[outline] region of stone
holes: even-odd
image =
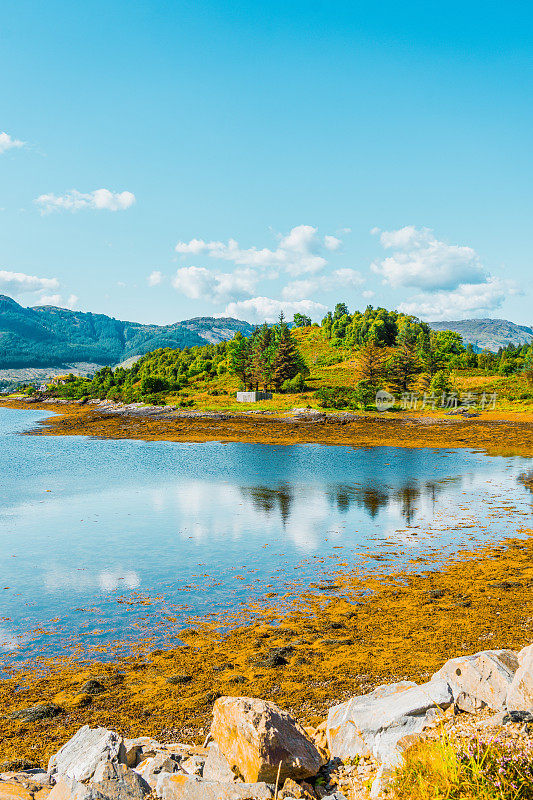
[[[519,665],[508,691],[506,699],[506,705],[507,709],[515,711],[533,711],[533,645],[529,645],[518,653],[518,659]]]
[[[123,739],[126,752],[126,765],[131,768],[136,766],[142,761],[150,757],[154,757],[161,748],[160,743],[146,736],[133,739]]]
[[[291,778],[287,778],[279,795],[282,800],[295,798],[297,800],[315,800],[316,796],[309,785],[301,785],[292,779]]]
[[[193,755],[181,761],[180,764],[181,769],[186,773],[190,775],[202,775],[205,762],[206,758],[201,755]]]
[[[32,722],[44,719],[49,719],[63,712],[63,709],[59,706],[53,703],[43,703],[41,704],[37,704],[30,707],[18,710],[12,713],[11,717],[14,719],[19,719],[25,722]]]
[[[7,780],[9,781],[0,781],[0,800],[32,800],[32,796],[28,789],[16,781]]]
[[[153,757],[147,758],[134,769],[153,790],[156,786],[159,775],[162,772],[172,773],[181,771],[177,760],[168,754],[163,752],[159,752]]]
[[[125,764],[113,762],[100,762],[96,768],[90,788],[92,792],[96,792],[110,800],[142,800],[151,789],[148,783],[137,773],[133,770],[128,768]]]
[[[509,690],[519,665],[516,653],[510,650],[483,651],[471,656],[456,658],[447,661],[439,671],[435,673],[432,680],[444,679],[448,681],[453,691],[455,704],[459,709],[473,713],[487,706],[491,709],[496,711],[504,707]]]
[[[346,796],[342,793],[340,792],[336,792],[328,795],[324,797],[323,796],[323,800],[347,800]]]
[[[105,686],[97,679],[88,679],[80,688],[80,692],[85,693],[90,695],[94,695],[99,694],[105,691]]]
[[[227,760],[216,744],[212,744],[209,748],[209,752],[203,768],[203,776],[204,780],[219,782],[224,783],[229,783],[235,781],[235,776]]]
[[[92,729],[86,725],[79,729],[77,733],[50,759],[48,766],[48,772],[54,775],[60,775],[80,781],[88,780],[92,778],[98,766],[109,762],[116,763],[126,763],[126,751],[122,738],[115,732],[102,728]]]
[[[273,797],[273,790],[264,782],[250,783],[238,783],[228,784],[203,780],[196,776],[171,775],[167,773],[162,773],[159,778],[156,789],[157,796],[163,800],[268,800]]]
[[[398,764],[401,760],[401,741],[407,736],[420,733],[435,722],[439,717],[453,702],[453,693],[445,680],[433,680],[420,686],[408,681],[379,687],[369,694],[355,697],[346,702],[330,708],[327,720],[327,736],[331,757],[345,760],[358,756],[372,756],[385,764]]]
[[[246,781],[252,783],[259,781],[275,783],[280,765],[279,776],[280,783],[289,777],[300,779],[316,775],[322,765],[323,760],[318,750],[300,725],[285,711],[270,702],[244,697],[221,697],[214,703],[211,735],[232,769]]]
[[[89,787],[73,778],[65,776],[60,776],[55,785],[48,796],[52,800],[104,800],[102,795],[99,795],[97,791],[92,791]]]

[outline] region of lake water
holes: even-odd
[[[531,524],[531,495],[522,480],[532,467],[529,458],[489,457],[473,450],[337,447],[313,445],[279,446],[211,443],[189,444],[19,435],[47,416],[43,412],[0,409],[0,647],[5,659],[21,659],[38,653],[55,654],[67,643],[105,646],[115,640],[132,640],[150,630],[156,640],[164,636],[166,614],[178,619],[228,609],[239,609],[251,599],[277,592],[294,583],[304,587],[326,578],[340,565],[384,570],[383,557],[395,568],[427,555],[443,556],[473,541],[500,540]]]

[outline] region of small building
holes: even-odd
[[[263,400],[268,400],[272,399],[272,393],[268,392],[260,391],[241,391],[236,393],[236,398],[238,402],[255,402]]]

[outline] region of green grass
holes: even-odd
[[[497,738],[485,743],[475,739],[455,740],[444,734],[437,740],[420,742],[407,751],[404,765],[396,772],[390,787],[390,795],[396,800],[531,800],[533,796],[533,748],[528,739],[510,741]]]

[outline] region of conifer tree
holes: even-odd
[[[280,389],[284,381],[294,378],[300,370],[302,360],[291,334],[290,330],[284,320],[283,313],[281,313],[278,329],[278,336],[276,353],[274,358],[273,365],[272,379],[276,389]]]
[[[359,350],[357,360],[357,377],[358,381],[366,381],[375,386],[379,386],[383,378],[385,370],[385,363],[387,356],[384,348],[378,346],[374,340],[368,340]]]

